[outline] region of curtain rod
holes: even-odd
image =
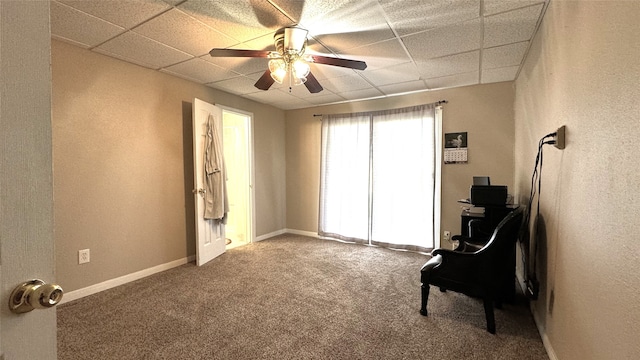
[[[448,101],[446,100],[441,100],[434,103],[437,106],[448,103]],[[323,116],[323,114],[313,114],[314,117],[319,117]]]

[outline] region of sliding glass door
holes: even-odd
[[[319,235],[363,243],[403,249],[424,250],[434,247],[434,225],[439,216],[439,208],[434,206],[439,190],[437,178],[437,137],[439,133],[433,104],[414,107],[369,113],[330,115],[323,118],[322,133],[322,154]]]

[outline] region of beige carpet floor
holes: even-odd
[[[491,335],[485,329],[485,319],[481,301],[452,292],[431,291],[428,318],[419,315],[420,297],[419,269],[429,257],[421,254],[355,245],[292,235],[283,235],[256,243],[233,249],[202,267],[188,264],[90,296],[58,306],[58,359],[420,359],[548,359],[526,302],[521,299],[496,311],[497,335]]]

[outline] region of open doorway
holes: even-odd
[[[254,241],[254,202],[253,179],[252,123],[253,118],[251,114],[228,108],[223,107],[223,147],[227,177],[227,191],[229,203],[229,210],[226,228],[226,248],[229,249],[248,244]]]

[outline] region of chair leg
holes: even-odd
[[[488,298],[484,298],[483,301],[486,320],[487,331],[491,333],[492,334],[496,334],[495,321],[493,306],[493,302],[492,299]]]
[[[421,315],[426,316],[428,315],[427,310],[427,306],[430,288],[429,290],[429,284],[427,284],[423,283],[421,287],[421,296],[422,294],[420,313]]]

